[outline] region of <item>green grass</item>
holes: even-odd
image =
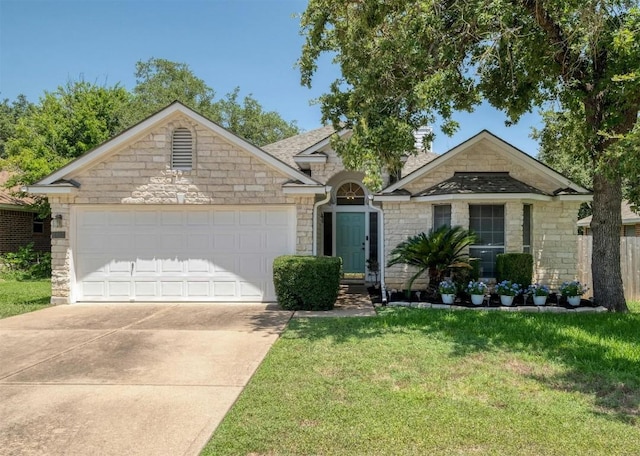
[[[620,314],[541,314],[403,309],[384,310],[378,318],[318,319],[292,320],[203,452],[204,455],[515,455],[640,455],[640,313]],[[640,312],[640,303],[633,303],[632,308]]]
[[[0,279],[0,318],[4,318],[40,309],[49,305],[50,300],[51,284],[49,280],[27,281],[22,281],[4,280]]]

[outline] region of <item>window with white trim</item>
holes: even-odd
[[[352,182],[347,182],[340,186],[337,191],[336,194],[337,205],[365,205],[365,194],[364,190],[361,186],[356,183]]]
[[[437,229],[443,226],[451,227],[451,205],[433,205],[433,228]]]
[[[469,205],[469,227],[475,233],[477,238],[476,243],[471,246],[469,251],[472,258],[479,258],[480,266],[480,276],[484,278],[496,278],[496,273],[495,268],[496,256],[504,252],[505,226],[505,218],[504,220],[505,208],[503,205]]]
[[[181,127],[174,130],[172,136],[172,144],[171,167],[172,169],[181,170],[191,170],[193,166],[193,139],[191,131],[187,128]]]

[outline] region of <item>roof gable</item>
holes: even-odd
[[[513,162],[533,170],[544,176],[560,188],[570,189],[577,193],[587,195],[591,192],[554,170],[486,130],[484,130],[474,136],[444,153],[398,181],[382,190],[381,194],[395,194],[398,190],[415,183],[423,176],[436,171],[441,167],[454,164],[457,157],[477,146],[483,141],[487,141],[497,151]]]
[[[244,150],[288,176],[293,180],[309,185],[318,185],[318,182],[302,172],[208,119],[177,101],[170,105],[81,156],[38,182],[32,187],[48,186],[67,179],[73,174],[90,168],[98,163],[115,151],[140,138],[155,127],[168,120],[177,114],[181,114],[198,123],[230,143]]]

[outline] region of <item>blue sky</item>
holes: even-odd
[[[305,10],[307,2],[303,0],[213,0],[206,1],[149,0],[111,1],[99,0],[0,0],[0,98],[14,99],[21,92],[34,102],[46,91],[51,91],[68,80],[82,79],[101,84],[112,85],[118,82],[131,90],[135,84],[134,72],[135,62],[155,57],[185,63],[221,97],[239,85],[242,95],[252,94],[267,110],[276,110],[288,121],[296,120],[301,129],[309,130],[320,126],[320,107],[309,103],[324,92],[339,73],[327,57],[321,61],[311,90],[301,86],[299,72],[295,66],[303,41],[295,14]],[[448,137],[436,130],[435,152],[444,152],[485,128],[532,155],[537,154],[538,144],[530,138],[531,126],[539,126],[539,117],[535,114],[527,115],[516,126],[504,127],[505,116],[485,104],[472,113],[456,116],[462,127],[454,137]]]

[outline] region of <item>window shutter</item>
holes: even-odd
[[[172,169],[184,170],[188,170],[192,169],[193,161],[193,141],[191,133],[187,128],[178,128],[174,130],[172,140],[172,158],[171,163]]]

